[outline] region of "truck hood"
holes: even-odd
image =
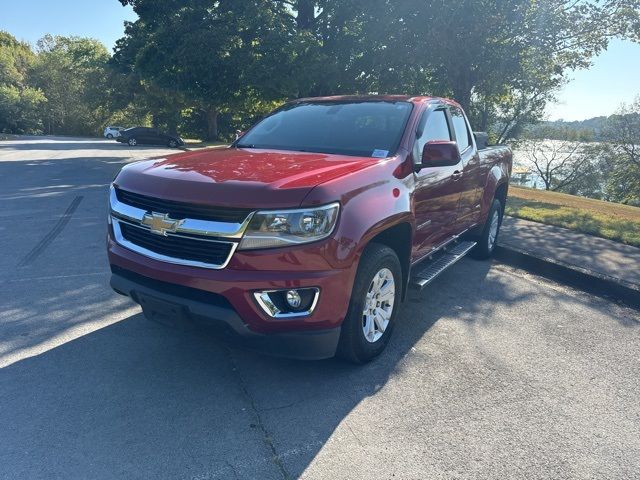
[[[133,163],[124,167],[114,182],[120,188],[144,195],[159,197],[170,200],[210,205],[246,208],[289,208],[299,206],[310,191],[317,185],[360,170],[374,164],[379,163],[380,159],[316,153],[307,153],[284,151],[225,148],[221,149],[210,149],[173,155],[165,158],[154,159]],[[327,203],[338,199],[326,199]]]

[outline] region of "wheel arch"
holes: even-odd
[[[494,198],[499,200],[502,204],[503,212],[506,205],[506,201],[508,193],[508,181],[504,180],[499,182],[495,190]]]
[[[490,169],[485,185],[481,206],[481,224],[485,221],[494,198],[498,198],[501,202],[504,211],[508,190],[508,178],[501,166],[495,165]]]
[[[406,298],[410,269],[410,263],[412,244],[413,228],[409,222],[403,221],[386,228],[369,239],[363,249],[363,253],[368,246],[374,243],[384,245],[394,250],[400,262],[402,271],[402,301]]]

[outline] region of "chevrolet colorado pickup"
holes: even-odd
[[[227,148],[188,152],[129,164],[122,169],[111,185],[108,245],[112,289],[137,301],[148,318],[197,321],[218,325],[247,344],[273,354],[297,358],[320,359],[339,355],[358,364],[372,359],[384,349],[396,324],[398,307],[410,287],[422,288],[467,253],[478,258],[489,258],[495,246],[503,214],[513,157],[507,146],[486,147],[486,136],[473,133],[464,112],[455,101],[431,97],[386,96],[344,96],[296,100],[287,104],[265,117]]]

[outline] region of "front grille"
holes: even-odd
[[[182,219],[186,218],[233,223],[242,223],[254,209],[217,207],[193,204],[161,199],[147,196],[123,190],[117,188],[116,193],[117,199],[121,202],[134,207],[147,211],[166,213],[173,219]]]
[[[161,255],[181,260],[193,261],[213,265],[221,265],[225,264],[232,250],[234,244],[230,242],[209,241],[175,235],[164,236],[153,233],[146,229],[134,226],[123,222],[119,222],[119,227],[123,238],[133,244]]]

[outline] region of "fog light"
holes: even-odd
[[[298,309],[301,305],[302,301],[302,299],[298,291],[294,290],[290,290],[286,292],[286,298],[288,305],[294,309]]]
[[[320,290],[316,287],[303,287],[305,288],[293,289],[273,290],[254,292],[254,298],[265,313],[274,318],[292,318],[308,316],[312,314],[319,298]]]

